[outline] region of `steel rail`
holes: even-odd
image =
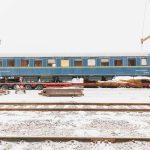
[[[61,102],[54,103],[56,102],[49,103],[41,102],[40,103],[30,102],[31,103],[26,102],[20,103],[22,102],[8,102],[6,103],[0,103],[0,106],[6,106],[1,108],[0,107],[0,111],[111,111],[116,112],[114,111],[125,112],[150,112],[150,108],[142,108],[142,106],[150,106],[150,103],[79,103],[71,102],[67,103],[63,102],[59,103]],[[66,106],[64,105],[73,106],[106,106],[110,107],[113,106],[129,106],[129,107],[130,108],[33,108],[32,106],[54,106],[52,105],[61,106]],[[133,108],[133,105],[134,106],[141,106],[141,108]],[[25,108],[25,106],[31,106],[30,108]],[[14,105],[10,107],[9,107],[10,105]],[[17,106],[17,108],[14,107]],[[131,106],[132,106],[131,109],[130,107]]]
[[[64,142],[73,140],[83,142],[91,142],[104,141],[108,141],[114,143],[120,142],[137,141],[150,141],[150,137],[64,137],[48,136],[0,136],[0,140],[6,141],[10,141],[13,142],[17,141],[17,142],[22,140],[30,142],[37,142],[37,141],[39,142],[48,140],[58,142]]]
[[[48,111],[46,112],[56,111],[60,112],[61,111],[65,112],[72,111],[77,111],[75,112],[80,111],[99,111],[103,112],[101,111],[106,112],[150,112],[150,109],[132,109],[132,108],[130,109],[126,108],[128,109],[121,108],[117,109],[119,108],[0,108],[0,111],[44,111],[42,112]]]
[[[0,105],[98,105],[103,106],[103,105],[107,106],[112,105],[129,105],[127,106],[136,105],[149,105],[150,107],[150,103],[132,103],[134,102],[130,103],[119,103],[121,102],[114,103],[108,102],[110,103],[102,103],[104,102],[100,103],[88,103],[90,102],[86,103],[87,102],[83,103],[85,102],[80,103],[76,102],[0,102]]]

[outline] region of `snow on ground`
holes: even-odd
[[[18,136],[41,136],[39,135],[48,136],[105,136],[103,137],[112,136],[117,136],[121,137],[123,136],[130,137],[128,136],[137,137],[149,137],[150,133],[150,113],[138,113],[132,112],[128,113],[120,112],[12,112],[0,111],[0,136]],[[19,93],[21,94],[16,94],[12,89],[9,95],[0,96],[0,102],[150,102],[150,89],[135,88],[117,88],[113,89],[107,88],[96,88],[94,89],[84,89],[84,96],[71,98],[72,97],[45,97],[37,94],[41,91],[27,91],[27,94]],[[39,149],[43,150],[47,149],[58,150],[109,150],[126,150],[130,149],[135,150],[142,150],[149,149],[150,145],[150,142],[137,142],[113,143],[100,142],[96,143],[85,143],[74,141],[75,142],[70,141],[66,143],[61,143],[48,141],[35,143],[26,142],[22,141],[16,143],[12,142],[0,141],[0,149],[10,149],[12,150],[21,149],[25,150],[30,149]]]
[[[115,77],[111,80],[114,81],[126,80],[135,79],[146,79],[150,80],[150,77],[140,76],[134,76],[136,77],[128,76],[118,76],[116,77]]]
[[[149,137],[150,133],[150,113],[139,113],[107,112],[8,112],[4,111],[0,113],[0,136],[10,135],[15,136],[19,135],[30,136],[86,136],[98,136],[103,137],[101,136],[108,137],[117,136],[121,137],[124,136],[129,137],[127,136],[134,137]]]
[[[0,141],[0,147],[2,150],[6,149],[4,150],[149,150],[150,144],[150,142],[139,142],[135,141],[122,143],[118,143],[102,142],[93,143],[79,142],[75,141],[63,142],[54,142],[50,141],[40,142],[27,142],[23,141],[15,143],[3,141]]]
[[[27,94],[21,93],[16,95],[14,90],[11,90],[9,95],[1,96],[0,97],[0,102],[150,102],[150,89],[142,88],[90,88],[85,88],[84,91],[84,96],[80,97],[72,97],[74,98],[68,97],[47,97],[39,95],[37,94],[41,91],[31,90],[33,91],[27,91]]]

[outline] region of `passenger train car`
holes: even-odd
[[[19,54],[8,55],[0,54],[0,74],[1,82],[8,79],[21,78],[22,82],[64,82],[72,79],[73,78],[83,78],[89,81],[105,80],[109,80],[115,76],[150,76],[150,55],[146,53],[142,53],[138,54],[85,54],[87,55],[79,54],[65,54],[61,55],[61,54],[56,55],[50,54],[33,54],[29,55]]]

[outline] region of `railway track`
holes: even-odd
[[[0,111],[102,111],[119,112],[150,112],[150,103],[40,103],[20,103],[14,102],[16,103],[0,103]]]
[[[22,141],[35,142],[39,142],[48,140],[58,142],[65,142],[73,140],[81,142],[92,142],[103,141],[107,142],[106,141],[114,143],[120,142],[137,141],[148,141],[148,142],[150,141],[150,137],[64,137],[48,136],[0,136],[0,140],[7,141],[16,142],[20,141],[24,140]]]

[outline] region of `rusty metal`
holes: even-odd
[[[134,105],[150,105],[150,103],[110,103],[112,102],[106,103],[85,103],[87,102],[83,103],[85,102],[80,103],[76,102],[0,102],[0,105],[96,105],[101,106],[105,105],[106,106],[121,105],[125,105],[129,106]]]
[[[150,112],[150,109],[125,109],[109,108],[110,109],[104,108],[0,108],[0,111],[67,111],[65,112],[70,111],[98,111],[113,112]]]
[[[39,142],[48,140],[58,142],[64,142],[73,140],[83,142],[95,142],[99,141],[108,142],[116,143],[120,142],[135,141],[150,141],[150,137],[64,137],[48,136],[18,136],[20,137],[16,136],[0,136],[0,140],[15,142],[16,141],[21,141],[36,142],[38,141]]]
[[[10,102],[12,103],[0,103],[0,111],[67,111],[97,111],[114,112],[150,112],[150,103],[40,103],[42,102],[38,103],[14,103]],[[90,108],[90,106],[106,106],[110,108]],[[85,106],[89,106],[89,108],[87,108],[75,108],[69,106],[81,106],[83,105],[85,107]],[[71,108],[58,108],[59,104],[61,106],[67,106],[67,105]],[[123,108],[112,108],[110,107],[117,106],[121,107]],[[54,106],[52,105],[56,106],[53,108],[49,108],[48,106]],[[128,106],[130,108],[124,108],[124,106]],[[41,106],[40,108],[38,107],[37,108],[34,106]],[[30,108],[26,108],[26,106],[30,106]],[[133,107],[137,106],[140,108],[135,108]],[[145,108],[142,107],[145,106],[149,106]],[[47,107],[48,108],[44,108],[46,105]],[[17,109],[16,107],[17,105]],[[56,107],[57,105],[57,109]]]

